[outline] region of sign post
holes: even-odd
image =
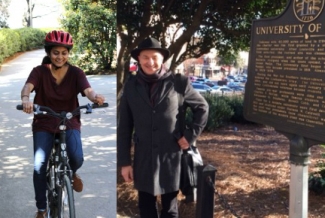
[[[292,218],[307,218],[308,216],[308,182],[307,184],[308,178],[308,166],[302,166],[291,164],[290,190],[289,205],[289,217]]]
[[[308,168],[311,146],[325,142],[325,22],[325,15],[324,8],[325,0],[312,1],[298,0],[289,0],[286,8],[282,14],[274,18],[254,20],[251,29],[251,45],[248,70],[248,79],[246,84],[244,106],[244,115],[247,120],[271,126],[277,131],[285,135],[290,141],[290,161],[291,165],[289,218],[307,218],[308,214]]]
[[[310,163],[309,159],[310,155],[310,148],[304,138],[299,136],[294,136],[290,141],[290,154],[291,170],[289,195],[289,218],[308,218],[308,164]]]

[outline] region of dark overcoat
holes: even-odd
[[[179,137],[179,129],[177,119],[179,103],[178,102],[178,95],[174,87],[175,77],[173,74],[164,79],[160,91],[160,96],[155,106],[151,105],[148,92],[144,85],[139,81],[136,75],[125,84],[122,96],[120,102],[120,114],[118,123],[117,140],[117,154],[118,166],[127,166],[132,165],[134,174],[134,186],[137,190],[149,193],[156,196],[162,194],[173,192],[179,190],[180,176],[180,162],[182,153],[177,141]],[[193,112],[193,122],[184,133],[185,138],[191,143],[199,136],[206,124],[208,115],[208,105],[204,98],[192,87],[188,79],[184,96],[184,100]],[[133,137],[134,143],[134,159],[132,164],[131,155],[131,141]]]

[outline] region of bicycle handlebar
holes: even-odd
[[[70,113],[68,112],[64,112],[58,113],[46,106],[43,106],[35,104],[33,106],[34,114],[44,114],[44,112],[49,113],[49,115],[50,115],[62,118],[66,117],[66,114]],[[108,107],[109,106],[108,103],[103,103],[102,105],[94,104],[89,104],[88,102],[88,104],[80,106],[75,109],[71,112],[69,112],[73,115],[76,115],[76,112],[79,112],[81,108],[82,109],[87,109],[86,111],[87,115],[88,113],[92,113],[92,109]],[[23,105],[17,105],[16,108],[18,110],[23,110]]]

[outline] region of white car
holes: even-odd
[[[220,86],[219,88],[215,89],[214,89],[216,93],[224,95],[230,95],[234,93],[234,90],[226,86]]]
[[[194,81],[198,83],[203,83],[203,84],[207,82],[212,82],[208,79],[204,78],[198,78]]]
[[[192,83],[193,88],[198,91],[198,92],[202,94],[205,93],[215,93],[215,90],[208,86],[208,85],[200,83]]]
[[[217,89],[221,86],[216,85],[212,83],[204,83],[207,85],[211,88],[213,89]]]

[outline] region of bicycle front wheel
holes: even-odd
[[[53,166],[50,162],[48,165],[47,174],[47,201],[48,209],[47,207],[48,214],[47,218],[57,218],[58,216],[58,202],[57,189],[55,183],[55,175],[54,164]]]
[[[59,204],[58,206],[59,218],[75,218],[75,209],[74,200],[73,191],[70,179],[69,178],[67,175],[64,175],[63,178],[60,191],[59,192],[58,196]]]

